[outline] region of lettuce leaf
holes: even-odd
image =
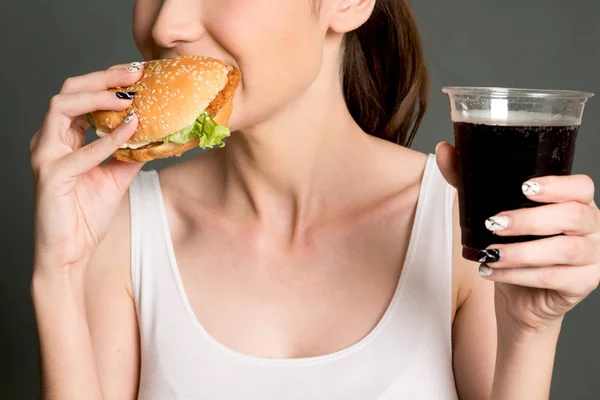
[[[164,143],[169,143],[184,144],[195,137],[199,138],[199,147],[203,149],[212,148],[215,146],[224,147],[225,145],[224,139],[230,136],[230,132],[228,128],[218,124],[204,111],[195,121],[193,124],[176,133],[164,138]]]

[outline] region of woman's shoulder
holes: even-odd
[[[381,171],[380,177],[394,181],[396,185],[403,186],[412,184],[416,185],[420,185],[428,160],[428,154],[421,152],[387,141],[378,138],[374,138],[373,143],[373,157],[378,166]]]

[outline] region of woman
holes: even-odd
[[[438,147],[436,159],[395,144],[410,145],[426,106],[427,80],[415,23],[406,1],[392,0],[138,0],[135,5],[134,38],[145,60],[187,54],[209,55],[240,67],[244,76],[231,122],[234,133],[226,146],[159,172],[138,173],[141,165],[101,162],[130,137],[138,126],[136,117],[109,136],[84,146],[85,113],[99,109],[123,110],[131,104],[107,92],[106,88],[130,85],[141,77],[139,63],[68,79],[52,101],[43,124],[32,140],[32,164],[36,180],[35,265],[32,288],[40,335],[45,396],[54,399],[388,399],[406,398],[443,399],[547,399],[556,344],[564,314],[596,288],[600,275],[600,215],[593,201],[593,183],[585,176],[539,178],[540,193],[531,200],[554,204],[527,210],[507,210],[508,227],[498,235],[567,233],[532,243],[495,246],[501,256],[497,263],[479,266],[462,260],[454,191],[441,175],[453,184],[453,148],[446,143]]]

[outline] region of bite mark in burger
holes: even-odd
[[[132,94],[133,100],[131,107],[121,112],[107,111],[97,111],[87,115],[88,122],[99,136],[105,136],[118,127],[131,112],[137,114],[139,121],[136,132],[114,155],[118,160],[130,162],[144,162],[159,158],[177,156],[198,146],[204,149],[225,146],[224,139],[231,136],[227,124],[232,111],[232,101],[241,78],[241,72],[236,68],[227,66],[219,60],[201,56],[182,56],[173,58],[149,61],[144,64],[142,79],[127,88],[115,88],[110,91]]]

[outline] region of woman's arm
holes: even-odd
[[[493,232],[500,237],[526,236],[530,235],[547,237],[535,241],[507,244],[494,244],[488,248],[493,249],[501,256],[489,265],[477,266],[460,259],[458,211],[454,210],[454,283],[459,293],[466,294],[462,300],[454,322],[455,375],[460,395],[467,398],[518,399],[548,399],[550,390],[552,372],[557,342],[564,316],[600,285],[600,210],[595,202],[595,186],[590,177],[583,175],[539,177],[523,186],[523,195],[535,202],[540,203],[538,207],[504,211],[492,218],[503,221]],[[438,165],[447,181],[456,186],[456,159],[454,149],[448,143],[441,143],[436,149]],[[492,369],[491,354],[497,354],[492,389],[488,392],[470,376],[481,377],[481,367]],[[494,322],[498,326],[496,349],[489,343],[489,338],[494,335]],[[483,280],[494,283],[494,298],[491,302],[491,289],[485,289]],[[479,271],[481,279],[474,278],[474,271]],[[490,315],[495,315],[495,322],[491,320]]]
[[[544,332],[527,332],[523,329],[507,329],[502,327],[517,326],[511,322],[502,319],[506,318],[501,311],[497,314],[494,304],[494,283],[483,279],[478,275],[479,264],[465,260],[461,257],[460,230],[458,223],[458,211],[455,206],[454,251],[454,271],[455,283],[459,289],[459,303],[453,327],[453,346],[455,379],[460,399],[491,399],[495,400],[548,399],[557,341],[560,327],[550,327]],[[497,316],[501,323],[496,322]],[[495,301],[501,302],[502,298]]]
[[[92,344],[84,306],[83,277],[77,275],[77,271],[57,270],[51,274],[35,274],[32,281],[32,295],[37,322],[40,346],[42,378],[42,399],[73,399],[86,398],[92,400],[100,400],[104,399],[97,373]]]
[[[496,368],[491,397],[493,400],[516,399],[549,399],[550,393],[551,381],[557,342],[560,331],[560,325],[543,332],[503,332],[499,329],[499,335]]]
[[[126,197],[110,232],[85,268],[74,267],[63,273],[35,274],[32,284],[32,293],[38,324],[42,363],[43,397],[47,399],[133,399],[137,396],[139,365],[139,344],[136,314],[131,294],[128,239],[129,233],[127,197]]]
[[[139,121],[133,112],[108,135],[86,144],[85,135],[88,125],[85,115],[96,110],[126,111],[132,104],[132,98],[121,98],[107,88],[127,87],[138,81],[142,74],[140,67],[121,65],[109,69],[67,79],[58,94],[52,98],[40,129],[34,134],[30,144],[32,172],[35,190],[34,213],[34,270],[31,289],[38,326],[41,350],[44,397],[52,399],[100,399],[113,397],[112,382],[104,387],[104,357],[113,357],[105,338],[99,340],[96,332],[109,334],[126,354],[134,349],[131,330],[134,315],[123,272],[129,264],[128,258],[119,258],[120,253],[110,247],[111,239],[106,235],[128,235],[127,213],[123,200],[129,186],[142,165],[111,161],[103,163],[135,133]],[[115,223],[115,218],[120,212],[121,223]],[[111,323],[114,331],[102,328]]]
[[[129,196],[126,196],[111,231],[102,243],[96,255],[89,266],[86,282],[85,305],[98,374],[105,400],[119,399],[130,400],[137,398],[139,375],[139,365],[140,353],[138,324],[131,283]]]
[[[462,250],[458,212],[458,202],[455,198],[453,230],[453,277],[454,285],[458,292],[457,309],[453,325],[453,362],[456,387],[461,400],[478,400],[489,399],[494,378],[497,344],[496,319],[494,309],[494,290],[493,283],[485,281],[478,274],[478,264],[465,260],[462,256]]]

